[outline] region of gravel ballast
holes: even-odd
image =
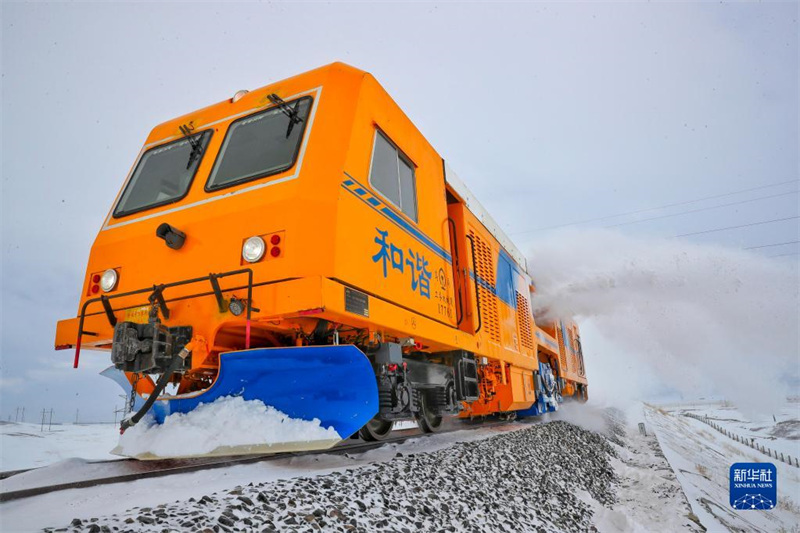
[[[46,531],[168,531],[183,530],[223,532],[247,530],[258,531],[467,531],[594,531],[591,507],[575,494],[587,494],[606,507],[614,503],[616,478],[610,462],[615,452],[605,437],[562,421],[533,425],[478,441],[459,443],[435,452],[405,455],[398,453],[393,460],[324,475],[248,485],[186,501],[150,508],[132,509],[122,515],[76,519],[69,525]]]

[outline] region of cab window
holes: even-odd
[[[414,165],[382,132],[376,130],[370,173],[370,184],[384,197],[397,207],[407,216],[417,222],[417,204]]]
[[[116,218],[159,206],[175,202],[183,198],[186,194],[200,163],[211,136],[211,131],[207,130],[150,149],[144,153],[136,167],[129,182],[121,196],[113,215]]]
[[[234,121],[230,126],[206,186],[207,191],[219,189],[283,172],[291,168],[296,161],[306,126],[312,101],[311,97],[304,97]],[[293,119],[289,114],[293,114],[297,118]]]

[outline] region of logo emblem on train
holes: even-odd
[[[150,415],[158,424],[173,413],[188,413],[202,404],[233,395],[260,401],[296,419],[317,420],[344,440],[354,435],[370,441],[386,438],[398,421],[413,420],[426,432],[437,432],[448,419],[532,416],[555,410],[567,398],[587,400],[588,387],[578,326],[566,316],[562,321],[534,314],[535,285],[526,259],[458,176],[371,74],[341,63],[334,63],[230,98],[159,125],[150,132],[92,246],[76,316],[58,322],[55,344],[58,350],[71,350],[76,368],[87,350],[110,353],[112,368],[103,373],[124,387],[132,411],[122,424],[122,432]],[[279,442],[225,453],[317,449],[334,446],[339,438],[321,441]]]

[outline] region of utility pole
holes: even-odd
[[[79,409],[76,409],[75,423],[76,425],[78,424],[79,414]]]
[[[16,409],[15,420],[15,422],[18,422],[19,420],[19,413],[20,409],[18,406]]]
[[[23,405],[22,410],[21,422],[23,422],[24,424],[25,418],[25,408]]]
[[[48,431],[51,431],[52,421],[54,411],[52,407],[50,410],[49,423],[48,427]]]
[[[45,421],[46,411],[43,407],[42,412],[42,418],[41,423],[40,432],[43,432],[43,428]]]

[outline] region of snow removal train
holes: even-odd
[[[541,321],[532,313],[531,296],[535,289],[522,254],[372,75],[339,62],[251,91],[238,91],[232,98],[158,125],[149,135],[91,249],[77,316],[57,323],[56,350],[73,350],[76,368],[83,349],[110,351],[113,367],[105,372],[127,388],[133,414],[123,421],[122,431],[150,412],[159,423],[172,413],[186,413],[226,395],[261,401],[293,418],[318,421],[344,439],[357,434],[370,441],[387,437],[396,421],[415,420],[424,432],[436,432],[445,417],[477,418],[493,415],[507,418],[553,411],[564,396],[587,399],[587,381],[578,329],[572,321]],[[337,441],[279,442],[225,453],[329,447]]]

